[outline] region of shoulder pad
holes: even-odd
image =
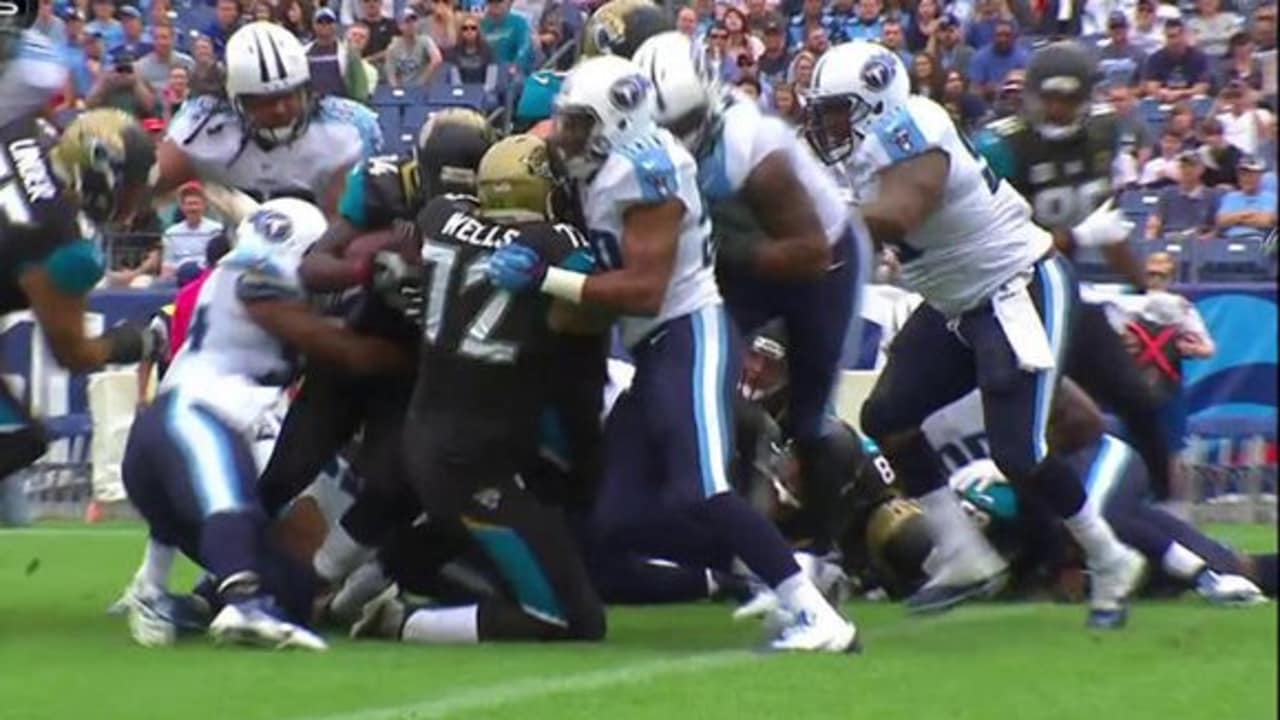
[[[1115,116],[1115,108],[1110,102],[1095,102],[1091,104],[1090,113],[1090,117],[1100,117]]]
[[[367,157],[373,156],[382,151],[383,140],[377,116],[370,108],[345,98],[327,96],[320,99],[316,118],[326,121],[353,126],[357,131],[363,145],[362,156]]]
[[[186,99],[170,122],[166,134],[167,138],[179,144],[189,144],[203,131],[216,132],[222,129],[225,121],[237,120],[228,103],[217,95],[200,95]],[[226,118],[218,118],[223,114]]]
[[[639,201],[647,203],[659,203],[675,197],[678,192],[678,179],[674,163],[668,151],[659,138],[647,138],[619,149],[619,152],[629,162],[638,183],[640,194]]]
[[[1011,136],[1028,128],[1029,127],[1023,118],[1016,115],[995,120],[987,124],[984,129],[1003,137]]]
[[[267,261],[255,264],[242,270],[236,281],[236,297],[243,302],[275,301],[284,300],[297,300],[302,298],[302,292],[295,277],[288,273],[276,263]]]

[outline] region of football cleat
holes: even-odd
[[[306,628],[283,619],[282,613],[270,598],[260,596],[239,602],[226,605],[210,624],[209,631],[217,642],[267,647],[276,649],[297,648],[319,651],[326,650],[328,646],[322,638]]]
[[[342,624],[349,624],[358,619],[364,606],[370,601],[385,591],[392,583],[383,573],[378,561],[374,560],[365,563],[348,576],[327,604],[327,616]]]
[[[809,610],[803,610],[794,614],[792,622],[769,644],[769,648],[775,651],[797,651],[843,653],[861,653],[861,644],[859,634],[854,624],[842,618],[835,611],[819,614]]]
[[[1212,604],[1230,607],[1245,607],[1265,603],[1268,599],[1261,589],[1246,577],[1234,574],[1220,574],[1207,570],[1198,577],[1196,590],[1203,598]]]
[[[133,607],[143,599],[166,595],[166,590],[146,580],[140,575],[135,575],[118,599],[107,608],[107,614],[120,616],[128,614]]]
[[[408,608],[399,596],[399,587],[393,583],[363,606],[360,617],[351,627],[350,637],[354,639],[368,638],[399,639],[401,630],[408,613]]]
[[[1127,620],[1126,602],[1142,581],[1146,567],[1146,560],[1140,553],[1126,546],[1122,547],[1104,562],[1093,562],[1089,563],[1090,583],[1090,610],[1087,623],[1089,627],[1099,629],[1116,629],[1123,626]]]
[[[993,597],[1003,589],[1008,580],[1008,564],[985,541],[982,545],[973,547],[966,551],[957,552],[947,560],[932,554],[926,563],[931,566],[931,579],[905,601],[908,611],[914,614],[940,613],[968,601]]]
[[[171,645],[181,636],[203,632],[209,627],[209,605],[200,596],[159,594],[139,595],[132,599],[127,611],[130,633],[134,640],[145,647],[161,647]]]
[[[760,584],[751,598],[733,611],[732,616],[733,620],[738,621],[765,617],[780,609],[780,601],[775,592]]]

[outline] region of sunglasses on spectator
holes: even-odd
[[[727,33],[721,32],[713,32],[708,35],[712,39],[727,39]]]
[[[477,31],[479,26],[473,25],[465,25],[461,27],[462,32],[473,31]]]

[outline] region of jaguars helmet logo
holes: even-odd
[[[674,28],[665,11],[650,0],[610,0],[598,8],[587,21],[582,37],[581,57],[590,57],[609,54],[629,58],[644,40],[656,34]]]
[[[80,114],[64,132],[49,155],[55,173],[76,197],[82,209],[94,222],[103,222],[116,213],[120,194],[126,187],[142,186],[151,182],[155,163],[155,148],[153,140],[133,116],[117,109],[99,109]]]

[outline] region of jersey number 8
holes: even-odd
[[[1108,193],[1110,184],[1107,179],[1098,178],[1075,186],[1063,186],[1048,188],[1037,192],[1033,199],[1033,211],[1036,222],[1051,227],[1057,227],[1069,225],[1079,222],[1101,203]]]

